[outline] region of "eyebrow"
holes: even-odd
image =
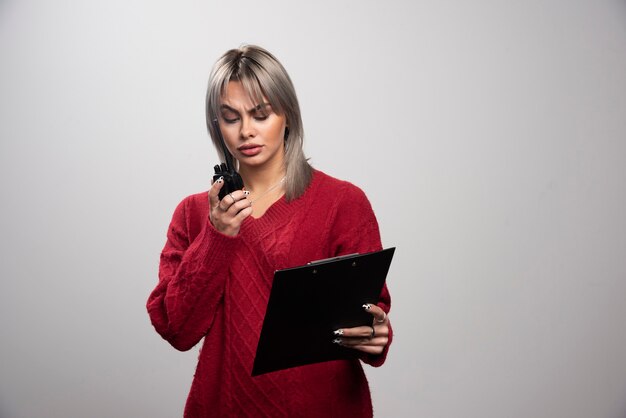
[[[252,113],[261,110],[262,108],[271,107],[271,103],[263,102],[252,108],[246,111],[249,113]],[[220,109],[224,109],[232,111],[236,113],[240,113],[237,110],[228,105],[224,104],[220,105]]]

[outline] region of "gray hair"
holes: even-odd
[[[207,127],[213,142],[221,158],[225,157],[218,142],[212,121],[217,118],[221,100],[230,81],[239,81],[252,99],[256,102],[261,103],[265,97],[275,112],[286,117],[287,135],[285,139],[285,151],[284,166],[286,174],[285,185],[285,196],[288,201],[295,199],[302,195],[310,183],[312,175],[312,168],[304,155],[303,148],[304,131],[298,101],[292,81],[284,68],[274,56],[263,48],[252,45],[245,45],[237,49],[232,49],[228,51],[218,59],[210,73],[206,98],[206,109]]]

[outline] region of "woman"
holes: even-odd
[[[208,127],[216,147],[220,150],[211,120],[217,119],[228,150],[236,161],[245,187],[219,199],[218,195],[224,184],[223,179],[216,180],[208,191],[187,197],[176,207],[161,257],[158,284],[146,304],[152,321],[159,334],[179,350],[188,350],[205,338],[185,410],[185,417],[231,416],[236,417],[372,417],[372,405],[366,379],[359,360],[342,360],[304,366],[251,377],[252,365],[275,270],[302,265],[308,262],[344,254],[373,252],[381,249],[378,225],[368,200],[362,191],[350,183],[338,180],[312,168],[303,155],[303,131],[298,102],[291,80],[282,65],[268,52],[256,46],[245,46],[227,52],[217,61],[210,75],[206,104]],[[390,307],[390,297],[385,286],[378,305],[363,306],[373,317],[372,326],[335,330],[334,342],[360,351],[360,360],[375,367],[384,362],[391,339],[391,331],[386,313]]]

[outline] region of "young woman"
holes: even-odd
[[[267,51],[254,45],[227,51],[217,62],[210,74],[206,105],[209,132],[218,149],[212,120],[217,119],[228,150],[236,161],[245,187],[219,198],[218,194],[224,183],[222,179],[215,180],[209,191],[186,197],[175,210],[161,256],[158,285],[150,295],[147,306],[153,324],[159,334],[179,350],[188,350],[205,338],[185,410],[185,417],[371,417],[372,407],[368,384],[359,360],[342,360],[309,365],[251,377],[252,366],[275,270],[302,265],[312,261],[346,254],[373,252],[381,249],[378,225],[368,199],[360,189],[350,183],[338,180],[312,168],[303,154],[303,130],[299,107],[293,85],[283,66]],[[384,362],[392,336],[387,313],[390,307],[390,296],[385,286],[378,304],[364,307],[372,316],[372,326],[335,330],[334,342],[359,351],[361,361],[377,367]],[[324,306],[311,306],[311,310],[323,310]]]

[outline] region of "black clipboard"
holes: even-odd
[[[366,254],[355,254],[317,261],[304,266],[275,271],[275,274],[252,371],[252,376],[303,365],[333,360],[357,358],[361,355],[359,351],[337,345],[332,342],[335,337],[333,331],[338,329],[372,324],[373,317],[363,309],[362,305],[368,303],[377,304],[396,248],[392,248]]]

